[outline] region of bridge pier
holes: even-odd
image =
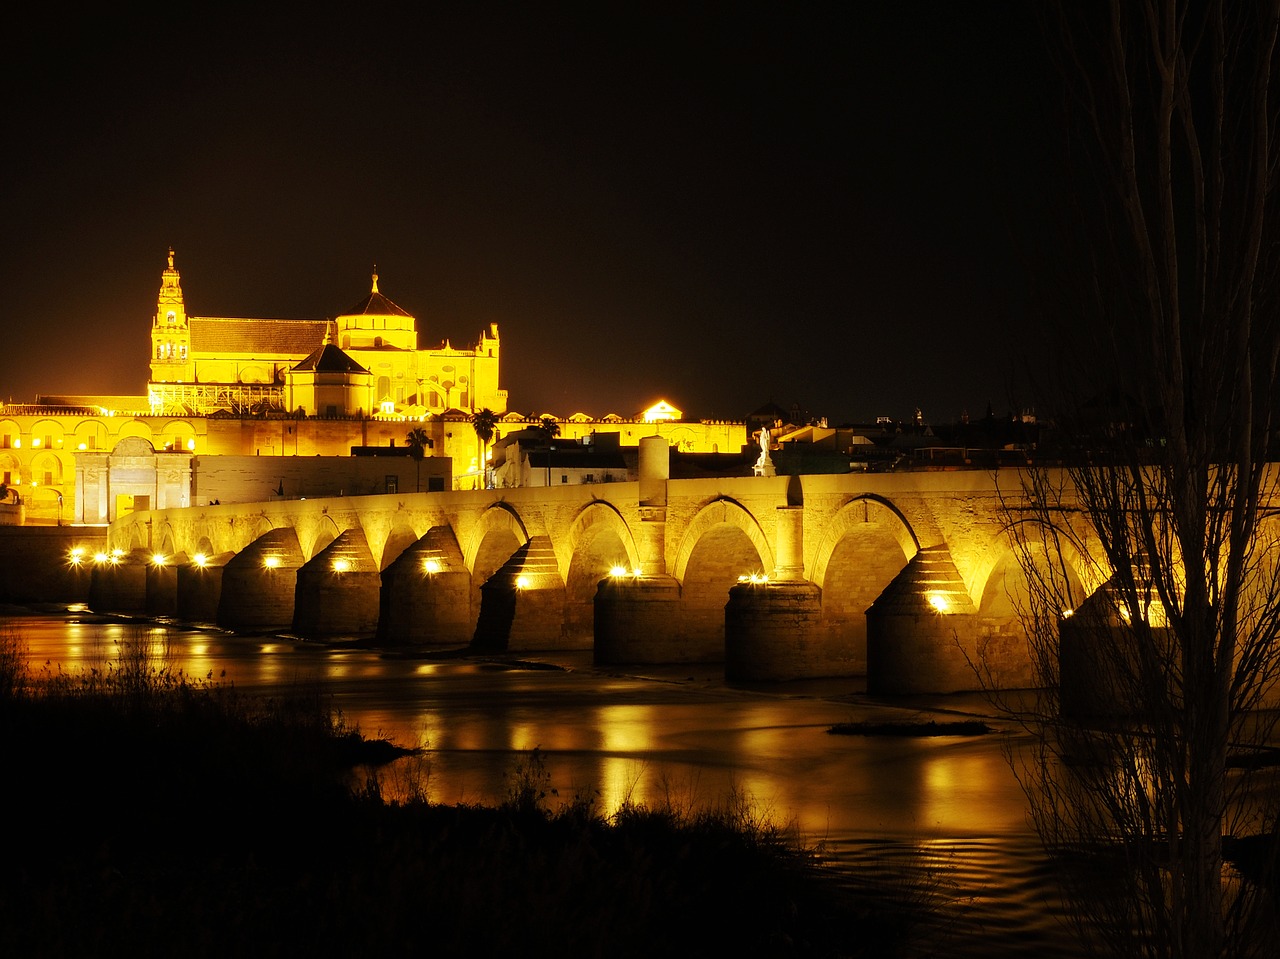
[[[224,553],[211,559],[196,557],[189,563],[176,567],[176,617],[185,622],[204,624],[216,624],[222,585],[223,571],[232,554]]]
[[[224,567],[216,620],[218,626],[227,629],[249,632],[265,632],[291,629],[293,622],[297,573],[304,561],[296,532],[291,526],[268,531],[230,559]]]
[[[292,631],[305,638],[351,637],[365,639],[375,635],[378,620],[381,578],[364,533],[359,529],[347,529],[297,571]]]
[[[434,526],[415,543],[407,548],[382,573],[376,642],[380,645],[435,645],[466,646],[472,637],[470,609],[471,578],[453,532],[448,526]]]
[[[979,673],[982,657],[977,611],[946,546],[922,547],[867,611],[868,662],[867,691],[877,695],[916,695],[981,690]]]
[[[692,661],[689,648],[682,640],[679,629],[682,609],[680,584],[675,578],[664,574],[612,576],[601,581],[594,598],[594,662],[598,664],[671,663]]]
[[[103,613],[145,614],[147,605],[147,557],[144,550],[136,550],[130,553],[95,563],[91,574],[88,604],[91,611]]]
[[[853,648],[842,648],[837,635],[823,621],[822,590],[803,578],[803,506],[787,505],[776,509],[776,559],[773,577],[767,582],[741,582],[730,588],[725,611],[725,678],[744,681],[773,681],[853,675],[855,667]]]
[[[177,594],[178,588],[177,565],[186,562],[185,554],[166,558],[163,564],[153,562],[146,567],[146,615],[154,617],[174,617],[177,613]]]
[[[532,536],[510,559],[481,586],[481,604],[471,647],[479,651],[545,650],[566,648],[564,636],[566,590],[549,536]]]
[[[830,632],[822,624],[821,589],[808,581],[778,583],[741,583],[731,587],[725,610],[725,677],[730,680],[751,681],[774,681],[847,675],[851,656],[842,656],[831,647]]]

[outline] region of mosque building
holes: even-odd
[[[416,319],[378,290],[378,274],[373,274],[371,292],[347,312],[332,320],[260,319],[188,316],[178,272],[170,249],[152,324],[148,406],[154,415],[199,415],[273,412],[325,417],[383,415],[415,418],[452,409],[507,411],[507,392],[499,388],[500,339],[494,323],[472,349],[454,349],[447,340],[437,348],[420,350]]]

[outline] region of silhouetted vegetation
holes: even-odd
[[[871,901],[828,876],[818,853],[737,796],[709,810],[629,804],[606,816],[587,793],[550,808],[551,778],[538,751],[526,755],[511,774],[507,798],[497,806],[437,805],[424,799],[429,772],[422,754],[363,738],[317,695],[303,690],[279,700],[247,697],[213,676],[195,679],[167,667],[162,630],[140,631],[114,661],[81,675],[27,670],[20,634],[0,630],[0,716],[9,758],[8,841],[0,885],[0,951],[7,955],[252,956],[334,955],[531,956],[890,956],[903,954],[923,901],[908,892]]]
[[[932,720],[925,722],[854,722],[837,724],[828,729],[828,733],[834,735],[886,736],[916,738],[947,736],[971,736],[984,735],[993,731],[986,723],[977,720],[957,721],[940,723]]]

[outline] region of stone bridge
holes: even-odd
[[[970,662],[981,648],[1003,686],[1027,685],[1031,676],[1026,641],[1014,609],[1023,577],[1002,517],[1000,492],[1021,494],[1017,472],[956,471],[670,480],[665,440],[642,440],[639,482],[483,491],[380,495],[156,510],[134,513],[111,524],[107,542],[115,557],[94,567],[89,604],[98,611],[137,612],[242,631],[285,632],[311,639],[358,637],[382,644],[468,646],[477,652],[591,648],[598,663],[723,662],[730,679],[767,680],[866,674],[872,692],[937,692],[976,687]],[[1084,569],[1076,571],[1087,592],[1098,586]]]

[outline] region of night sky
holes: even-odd
[[[527,6],[516,14],[487,5],[429,4],[412,16],[366,3],[345,12],[174,12],[6,13],[4,118],[0,394],[21,403],[41,393],[142,393],[147,375],[148,330],[168,246],[174,247],[190,314],[330,318],[360,301],[376,263],[382,292],[418,318],[421,343],[470,347],[487,323],[499,323],[510,408],[525,413],[632,414],[662,396],[695,417],[740,419],[771,400],[840,422],[924,413],[934,423],[1011,407],[1010,369],[1028,318],[1021,251],[1051,193],[1046,52],[1031,3],[896,2],[705,6],[697,13],[654,5]]]

